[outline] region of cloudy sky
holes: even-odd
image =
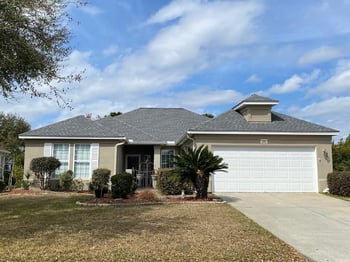
[[[67,97],[71,100],[72,110],[59,108],[54,102],[41,99],[24,98],[9,102],[0,99],[0,111],[18,114],[23,117],[35,128],[80,114],[104,115],[115,110],[125,112],[140,107],[183,107],[199,113],[210,113],[217,115],[229,109],[246,97],[255,93],[281,101],[273,110],[340,130],[340,137],[347,136],[350,132],[350,0],[325,1],[317,0],[282,1],[278,0],[254,1],[148,0],[90,0],[86,7],[69,10],[75,22],[71,24],[72,36],[71,43],[72,53],[66,63],[65,70],[85,70],[84,77],[80,83],[72,85]]]

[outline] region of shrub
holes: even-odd
[[[4,180],[0,180],[0,192],[2,192],[6,189],[7,185]]]
[[[26,180],[22,180],[22,184],[21,187],[25,190],[29,190],[30,186],[30,181]]]
[[[148,202],[156,202],[160,201],[160,199],[154,191],[155,190],[151,190],[148,189],[140,191],[138,197],[141,201]]]
[[[73,171],[69,170],[66,171],[60,174],[59,180],[60,188],[61,188],[65,191],[70,191],[72,189],[73,179]]]
[[[112,197],[115,198],[125,198],[136,189],[135,184],[134,178],[132,174],[124,172],[125,173],[118,174],[111,177],[112,189]]]
[[[329,190],[330,193],[333,194],[348,197],[350,197],[350,172],[334,172],[329,174],[328,173],[327,179]]]
[[[38,158],[33,158],[30,164],[30,168],[34,173],[36,177],[40,180],[40,187],[43,191],[44,190],[48,187],[49,180],[52,174],[56,169],[60,167],[61,164],[59,160],[53,157],[40,157]]]
[[[159,169],[158,171],[157,184],[158,189],[164,194],[167,195],[178,195],[182,193],[182,190],[184,190],[185,194],[192,194],[193,192],[193,188],[191,183],[182,180],[181,176],[172,169]]]
[[[50,179],[49,181],[48,179],[47,185],[47,189],[49,189],[51,191],[61,191],[62,189],[60,185],[60,181],[57,179]]]
[[[106,193],[108,190],[108,184],[110,177],[111,170],[103,168],[98,168],[93,171],[91,182],[90,184],[92,188],[95,192],[95,196],[98,198],[103,197],[104,193]]]
[[[80,179],[74,179],[72,185],[73,192],[74,191],[81,192],[84,190],[84,184],[82,180]]]

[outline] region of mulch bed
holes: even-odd
[[[154,193],[155,197],[147,199],[143,197],[142,191],[137,191],[126,199],[113,199],[111,194],[105,194],[103,198],[92,198],[87,200],[82,203],[84,204],[89,205],[108,205],[108,204],[112,205],[145,204],[168,203],[206,203],[210,202],[213,203],[217,203],[224,202],[222,199],[212,195],[209,196],[208,199],[199,199],[192,196],[164,196],[158,195],[155,190]]]
[[[95,198],[93,193],[87,192],[64,192],[50,191],[35,189],[26,190],[20,189],[12,189],[11,191],[7,191],[0,193],[0,195],[42,195],[55,194],[74,195],[89,195],[92,197],[84,201],[79,202],[79,204],[86,205],[120,205],[145,204],[168,203],[223,203],[224,201],[220,198],[210,194],[207,199],[200,199],[193,196],[167,196],[159,195],[156,190],[151,190],[154,197],[148,198],[144,198],[143,190],[137,191],[130,196],[126,199],[113,199],[111,193],[105,194],[103,198]]]

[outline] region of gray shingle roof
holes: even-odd
[[[99,120],[93,121],[82,116],[79,116],[34,130],[21,134],[20,137],[61,138],[72,138],[76,137],[85,138],[112,138],[119,139],[124,137],[132,140],[136,144],[163,144],[171,141],[177,143],[185,135],[187,131],[200,132],[206,131],[211,132],[255,132],[322,133],[337,132],[337,130],[332,129],[302,120],[286,115],[275,112],[271,112],[272,118],[272,122],[248,122],[236,109],[248,102],[267,104],[273,105],[279,101],[260,96],[254,94],[241,102],[234,108],[212,119],[200,115],[182,108],[140,108],[115,117],[106,117]]]
[[[109,128],[118,130],[119,133],[124,133],[128,138],[133,139],[135,143],[152,142],[156,142],[160,143],[170,141],[177,142],[185,133],[188,129],[206,121],[208,121],[208,118],[182,108],[140,108],[135,110],[134,110],[116,117],[110,117],[104,118],[98,121],[101,124]]]
[[[203,116],[181,108],[140,108],[115,117],[106,117],[99,120],[93,121],[82,116],[79,116],[34,130],[21,134],[21,137],[65,137],[100,138],[116,138],[125,137],[133,140],[133,143],[143,144],[148,143],[161,144],[170,141],[176,142],[185,134],[188,129],[208,120],[208,118]]]
[[[315,124],[283,114],[275,112],[271,112],[272,118],[272,122],[249,122],[238,112],[234,110],[230,110],[214,118],[203,124],[201,124],[194,128],[189,130],[194,131],[230,132],[228,131],[235,132],[287,132],[296,133],[303,132],[307,133],[320,132],[337,132],[337,130],[332,129],[319,125]]]
[[[103,126],[91,120],[86,118],[82,115],[79,116],[75,117],[62,121],[53,124],[34,130],[23,133],[21,136],[44,137],[85,137],[87,138],[92,137],[96,138],[97,137],[108,137],[112,136],[117,137],[123,136],[115,133],[111,133],[111,131]]]

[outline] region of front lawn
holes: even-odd
[[[75,204],[76,200],[83,200],[86,196],[72,196],[60,194],[54,195],[16,195],[0,196],[0,261],[156,261],[304,261],[303,257],[292,248],[257,225],[227,204],[177,204],[142,206],[108,207],[82,207]]]

